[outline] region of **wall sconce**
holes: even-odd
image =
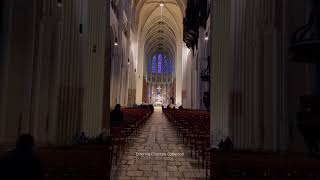
[[[118,46],[117,39],[118,38],[115,38],[115,42],[114,45],[117,46]]]
[[[206,31],[205,40],[206,41],[208,41],[209,37],[208,38],[208,33]]]

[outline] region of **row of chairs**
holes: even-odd
[[[199,164],[201,160],[201,162],[203,167],[208,166],[209,158],[210,152],[209,154],[210,142],[210,125],[209,112],[207,111],[192,110],[186,109],[178,109],[180,110],[172,109],[173,110],[167,109],[163,109],[164,112],[174,128],[176,129],[178,135],[186,145],[190,146],[191,156],[197,159]]]
[[[116,165],[117,163],[121,152],[123,155],[125,147],[127,141],[128,143],[132,138],[133,136],[137,135],[137,134],[142,127],[153,112],[153,110],[149,108],[125,108],[121,109],[124,115],[124,122],[118,126],[116,127],[111,127],[112,148],[113,154],[115,157]]]
[[[211,164],[210,175],[211,179],[220,180],[254,180],[258,179],[271,180],[320,180],[320,160],[315,158],[306,157],[302,154],[276,153],[278,152],[264,152],[242,151],[223,151],[216,149],[211,149]]]
[[[61,146],[47,146],[39,147],[34,151],[40,160],[43,170],[45,180],[78,180],[80,179],[85,180],[89,180],[110,179],[111,164],[112,160],[110,148],[111,144],[111,140],[108,139],[105,144],[97,145],[83,145]],[[5,155],[6,155],[9,150],[13,148],[12,146],[8,147],[0,147],[0,159]]]

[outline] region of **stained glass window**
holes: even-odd
[[[160,52],[158,55],[158,73],[159,73],[163,72],[161,71],[162,61],[162,55]]]
[[[167,71],[167,59],[166,55],[164,55],[163,68],[163,73],[166,73]]]
[[[149,59],[147,64],[148,68],[147,66],[147,70],[150,74],[151,70],[151,59]]]
[[[152,73],[156,73],[156,55],[154,55],[152,59]]]
[[[168,73],[171,73],[172,71],[171,62],[169,57],[168,59]]]
[[[148,60],[147,65],[147,69],[148,73],[157,73],[161,74],[162,73],[166,73],[171,74],[173,71],[173,67],[171,59],[166,55],[162,53],[156,53]]]

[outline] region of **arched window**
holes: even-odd
[[[172,67],[170,58],[168,58],[168,73],[171,73],[172,71]]]
[[[163,73],[167,73],[167,59],[166,55],[164,55],[163,68]]]
[[[156,60],[156,55],[154,55],[152,59],[152,73],[156,73],[156,65],[157,67]]]
[[[161,72],[162,63],[162,55],[160,52],[158,55],[158,71],[156,72],[161,73],[162,71]]]
[[[165,74],[171,74],[173,70],[173,67],[171,59],[165,54],[161,52],[157,52],[159,53],[152,54],[154,55],[150,57],[147,62],[147,71],[148,73]]]
[[[151,65],[152,67],[151,63],[151,59],[152,58],[148,59],[147,68],[147,72],[150,73],[151,71]]]

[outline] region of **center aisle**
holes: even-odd
[[[198,165],[196,160],[192,159],[190,156],[190,149],[185,145],[182,142],[177,136],[175,131],[160,108],[155,108],[154,112],[140,132],[126,147],[125,153],[120,158],[117,165],[113,165],[111,174],[112,180],[136,180],[166,179],[170,180],[179,179],[205,179],[205,169]]]

